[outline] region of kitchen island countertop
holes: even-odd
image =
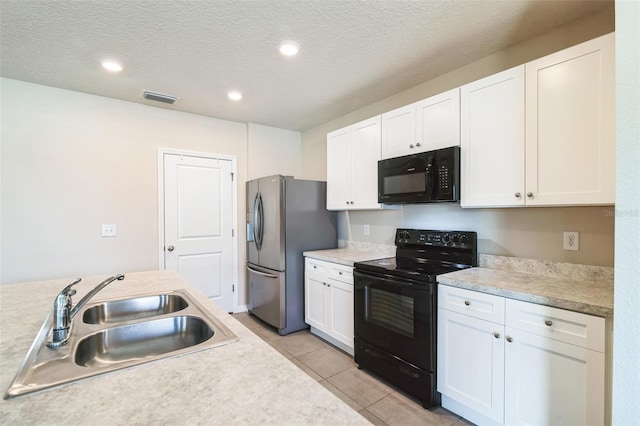
[[[0,402],[0,416],[3,424],[62,424],[66,425],[85,424],[133,425],[140,424],[297,424],[370,424],[367,420],[335,396],[172,271],[149,271],[126,274],[125,281],[113,283],[96,295],[95,300],[139,295],[185,288],[200,304],[207,308],[239,338],[238,342],[181,356],[148,363],[35,393]],[[54,297],[71,279],[0,285],[0,384],[3,393],[9,386],[46,316],[50,314]],[[105,277],[88,277],[76,286],[78,293],[73,300],[78,300]]]

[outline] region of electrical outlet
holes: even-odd
[[[369,224],[365,224],[363,228],[364,234],[366,236],[370,235],[370,226]]]
[[[103,224],[102,227],[102,231],[101,236],[104,237],[115,237],[116,235],[116,225],[114,224]]]
[[[567,231],[563,233],[563,249],[568,250],[579,251],[579,232],[571,232]]]

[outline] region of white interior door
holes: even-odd
[[[175,270],[193,285],[228,312],[233,312],[233,223],[233,192],[232,160],[172,154],[164,153],[164,265],[166,269]]]

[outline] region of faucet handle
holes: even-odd
[[[65,287],[58,295],[55,300],[54,309],[65,307],[70,308],[72,303],[71,296],[76,295],[76,290],[72,288],[72,287],[80,282],[82,278],[78,278]]]
[[[61,294],[72,296],[76,294],[76,290],[71,287],[77,284],[81,281],[81,278],[76,278],[73,282],[66,286],[61,292]]]

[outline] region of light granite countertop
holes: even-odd
[[[355,262],[359,262],[385,258],[390,257],[395,257],[395,246],[387,247],[389,246],[358,246],[350,245],[344,248],[309,251],[303,252],[303,256],[353,267]]]
[[[96,296],[95,300],[180,289],[185,289],[239,337],[238,342],[186,355],[148,363],[39,392],[0,402],[1,424],[26,425],[126,424],[130,425],[163,424],[171,425],[224,424],[370,424],[365,419],[185,281],[176,273],[169,271],[127,273],[125,280],[112,283]],[[54,297],[70,280],[53,280],[0,286],[0,385],[3,394],[11,382],[46,316],[50,314]],[[86,277],[77,287],[76,301],[106,277]]]
[[[487,256],[479,262],[481,266],[444,274],[438,276],[439,283],[538,304],[609,318],[613,316],[613,275],[612,268],[605,268],[512,258],[496,256]]]

